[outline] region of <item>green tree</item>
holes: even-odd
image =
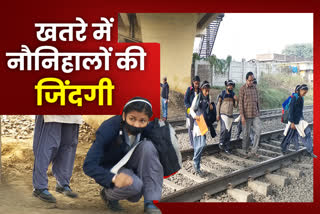
[[[232,60],[232,57],[230,56],[227,57],[226,60],[222,59],[218,59],[215,55],[212,55],[207,58],[211,66],[211,69],[214,65],[214,73],[220,74],[224,74],[225,72],[229,71],[230,67],[230,64]]]
[[[309,58],[313,58],[313,45],[310,43],[306,43],[302,44],[296,44],[288,45],[282,50],[282,54],[287,55],[293,55],[298,57]]]
[[[200,57],[198,53],[193,53],[192,64],[194,65],[196,60],[200,60]]]

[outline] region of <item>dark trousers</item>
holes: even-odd
[[[225,123],[221,118],[220,121],[220,137],[219,141],[220,145],[222,145],[224,148],[225,149],[229,150],[230,148],[230,139],[231,137],[232,125],[229,132],[227,128],[226,127]]]
[[[294,144],[296,150],[300,149],[299,148],[299,140],[301,140],[304,145],[309,153],[312,154],[313,152],[313,141],[311,135],[311,131],[309,127],[308,126],[305,130],[305,137],[301,137],[298,132],[299,131],[290,128],[287,134],[283,139],[281,143],[281,148],[282,152],[286,152],[291,142]]]
[[[77,124],[72,124],[58,123],[54,122],[44,123],[43,115],[36,115],[33,145],[33,149],[35,160],[34,159],[33,178],[33,185],[35,189],[43,189],[48,188],[48,180],[47,171],[50,163],[52,162],[52,172],[56,179],[58,184],[62,186],[69,185],[72,174],[78,141],[79,125]]]
[[[132,185],[125,187],[120,188],[116,187],[105,189],[106,197],[110,200],[128,200],[132,202],[138,202],[143,195],[145,200],[159,200],[161,199],[163,179],[163,169],[161,164],[159,158],[158,152],[151,141],[145,140],[138,145],[127,164],[119,170],[119,174],[121,172],[126,174],[132,177],[133,181]]]
[[[193,136],[193,134],[194,120],[191,115],[188,115],[187,117],[190,123],[188,128],[188,132],[190,143],[191,146],[194,147]]]
[[[244,134],[242,142],[242,149],[248,152],[248,151],[250,144],[250,139],[251,129],[255,130],[254,131],[254,138],[252,147],[251,151],[252,153],[256,153],[257,152],[260,140],[261,130],[261,122],[259,117],[254,117],[256,118],[247,118],[246,121],[244,128]]]
[[[240,120],[237,125],[237,139],[241,137],[240,136],[242,131],[242,128],[241,117]]]

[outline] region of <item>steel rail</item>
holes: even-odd
[[[261,116],[272,114],[274,114],[281,113],[282,109],[280,108],[275,108],[277,109],[273,109],[261,110]],[[168,120],[169,123],[173,126],[180,126],[185,125],[186,119],[184,118],[179,118],[181,119],[172,120]],[[304,107],[305,110],[313,110],[313,105],[309,105]],[[235,118],[239,116],[239,113],[235,113],[234,115],[233,113],[233,117]]]
[[[200,200],[205,192],[211,195],[228,189],[228,187],[233,186],[233,187],[243,183],[247,182],[249,178],[255,178],[259,177],[276,170],[280,168],[285,163],[300,156],[300,155],[307,150],[304,148],[297,151],[282,156],[276,157],[266,161],[261,162],[256,165],[245,168],[246,169],[237,170],[227,175],[197,184],[190,187],[179,190],[166,196],[162,198],[160,202],[194,202]],[[283,132],[283,130],[278,130],[271,132],[265,133],[262,135],[264,138],[276,136]],[[206,147],[207,150],[214,150],[211,152],[217,152],[218,144],[214,144]],[[183,150],[181,154],[185,157],[191,153],[187,150]],[[313,128],[313,122],[309,127]],[[233,144],[239,141],[235,140]]]
[[[281,114],[275,114],[271,115],[266,115],[260,116],[260,120],[264,121],[269,120],[270,120],[281,117],[283,115]],[[186,128],[176,128],[175,130],[176,134],[187,133],[188,131],[188,129]],[[309,113],[314,111],[312,110],[308,110],[304,111],[304,113]],[[240,122],[233,122],[232,124],[233,126],[238,124]],[[217,125],[217,124],[216,122],[214,125],[215,129]],[[185,125],[185,120],[184,123]]]

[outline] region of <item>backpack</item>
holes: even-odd
[[[178,140],[175,131],[171,125],[166,121],[159,121],[156,117],[152,123],[152,130],[148,134],[147,138],[151,140],[158,152],[161,165],[162,165],[164,173],[164,177],[166,178],[172,175],[182,168],[182,157],[179,148]]]
[[[221,95],[220,93],[217,97],[216,103],[217,105],[220,97],[222,99],[221,102],[224,100],[226,92],[224,89],[221,93]],[[232,94],[233,92],[233,97],[232,97],[235,102],[234,98],[234,94],[235,95],[233,91]]]
[[[207,125],[210,130],[211,137],[214,138],[216,135],[215,128],[214,130],[213,124],[216,120],[216,107],[214,103],[215,102],[211,102],[212,106],[213,104],[213,108],[211,111],[209,107],[210,106],[206,106],[209,108],[202,112],[204,113],[203,114],[204,118]],[[203,101],[200,97],[201,96],[200,94],[197,98],[195,110],[196,112],[197,110],[200,106]],[[208,101],[208,105],[209,105],[210,105],[210,101]]]
[[[216,120],[216,107],[214,103],[215,102],[211,102],[211,103],[213,106],[213,110],[209,110],[209,111],[205,119],[207,125],[210,130],[211,137],[214,138],[216,135],[215,129],[213,125],[213,124]]]
[[[289,109],[291,101],[294,95],[298,100],[298,96],[295,92],[294,94],[288,97],[282,104],[282,109],[281,122],[286,124],[288,123],[289,113]]]
[[[184,102],[186,98],[188,95],[189,97],[187,98],[189,98],[192,92],[193,88],[193,86],[192,86],[188,87],[188,88],[184,96]],[[188,117],[189,114],[188,109],[188,108],[185,109],[186,113],[186,117]],[[192,104],[192,101],[191,102]]]

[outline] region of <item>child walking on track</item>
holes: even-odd
[[[202,114],[205,119],[209,113],[209,111],[214,109],[212,108],[214,108],[212,104],[210,104],[209,97],[209,95],[210,85],[208,81],[205,81],[201,84],[200,88],[201,88],[200,93],[196,95],[193,101],[191,106],[190,111],[191,116],[195,119],[193,130],[193,134],[194,140],[193,138],[194,148],[194,155],[193,159],[194,163],[194,168],[197,174],[202,175],[202,173],[200,169],[200,164],[202,152],[206,144],[206,134],[202,134],[199,127],[198,123]]]

